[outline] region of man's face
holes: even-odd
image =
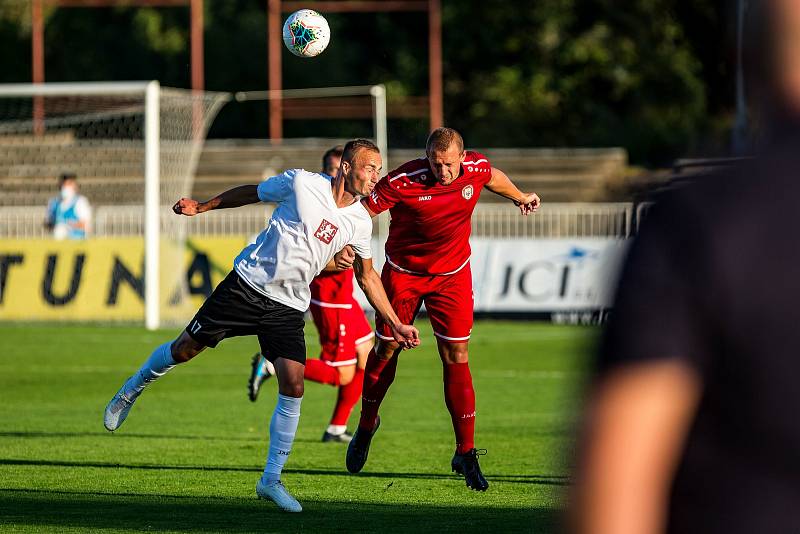
[[[352,165],[346,162],[342,164],[342,170],[345,174],[345,182],[347,186],[347,190],[352,194],[360,196],[368,196],[372,191],[379,180],[382,166],[382,159],[380,153],[364,148],[360,148],[356,153],[352,161]]]
[[[443,185],[449,185],[459,176],[461,168],[461,164],[464,160],[466,154],[462,151],[459,151],[455,143],[451,143],[446,151],[437,151],[427,154],[428,160],[434,175],[439,182]]]
[[[333,177],[337,176],[340,166],[341,158],[335,155],[331,155],[326,158],[324,166],[323,171],[326,175]]]
[[[70,198],[74,197],[78,190],[78,185],[76,179],[66,179],[61,182],[60,190],[62,198]]]

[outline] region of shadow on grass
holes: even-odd
[[[73,461],[29,459],[7,459],[0,458],[0,465],[23,466],[66,467],[124,469],[159,470],[240,472],[257,473],[261,471],[261,467],[253,466],[227,466],[193,465],[137,464],[127,464],[107,462]],[[343,468],[339,470],[286,468],[283,472],[307,475],[332,476],[352,476],[369,478],[428,479],[433,480],[459,478],[452,474],[420,473],[362,472],[356,475],[351,475]],[[569,485],[569,478],[565,476],[553,475],[496,475],[488,474],[487,478],[491,481],[545,485],[564,486]]]
[[[0,524],[33,531],[49,529],[56,531],[69,527],[89,530],[108,529],[123,531],[158,530],[213,532],[391,532],[406,531],[433,532],[554,532],[559,511],[545,508],[459,507],[420,505],[376,505],[361,503],[303,501],[303,514],[285,514],[276,509],[273,504],[256,499],[224,499],[134,494],[104,494],[66,491],[50,492],[31,490],[0,490]]]
[[[89,432],[54,432],[32,431],[1,431],[0,437],[27,438],[37,439],[42,438],[64,438],[83,437],[115,439],[115,434],[107,431]],[[242,436],[236,437],[214,436],[192,435],[124,433],[119,436],[123,438],[146,439],[166,439],[189,440],[216,441],[248,441],[261,442],[265,440],[265,436]]]

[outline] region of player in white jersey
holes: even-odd
[[[370,249],[372,225],[370,216],[358,199],[370,193],[379,179],[382,160],[378,148],[367,140],[353,140],[345,146],[339,173],[332,181],[318,174],[299,169],[290,170],[256,185],[239,186],[205,202],[183,198],[173,206],[174,213],[192,216],[214,209],[232,208],[259,202],[274,202],[278,204],[265,230],[236,257],[233,270],[217,287],[177,339],[159,346],[137,372],[126,381],[106,407],[103,425],[112,432],[123,423],[135,401],[147,385],[163,375],[177,364],[186,362],[208,347],[214,347],[225,337],[257,335],[262,353],[274,364],[278,381],[278,401],[271,419],[269,452],[264,472],[256,487],[259,496],[273,501],[284,510],[298,512],[303,509],[280,482],[280,475],[291,449],[298,422],[304,389],[303,378],[305,363],[304,312],[309,306],[311,280],[333,260],[335,253],[349,244],[356,252],[356,279],[378,314],[394,327],[395,338],[405,349],[419,345],[418,331],[412,326],[401,324],[388,301],[378,274],[373,270]]]

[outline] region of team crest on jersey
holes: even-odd
[[[323,219],[320,225],[314,234],[315,237],[326,244],[330,244],[337,232],[338,228],[327,220]]]
[[[473,187],[472,185],[466,185],[462,190],[462,195],[464,199],[468,200],[472,198],[474,192]]]

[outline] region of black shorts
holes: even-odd
[[[214,347],[223,339],[236,336],[257,335],[262,354],[271,361],[281,357],[305,364],[306,358],[306,350],[304,336],[304,313],[275,301],[251,288],[235,271],[231,271],[206,300],[190,323],[186,328],[188,335],[197,342],[209,347]]]

